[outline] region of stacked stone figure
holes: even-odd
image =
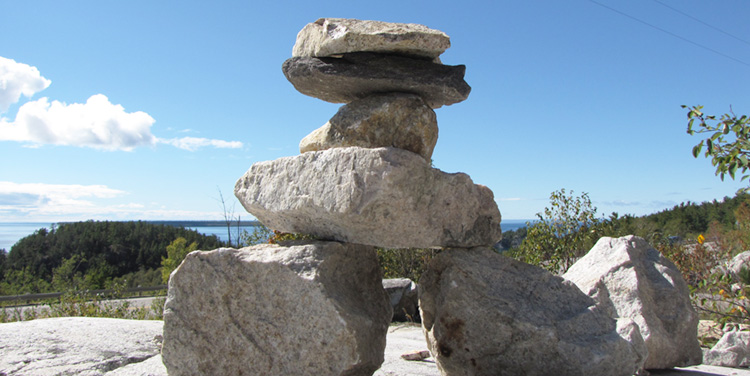
[[[343,19],[320,19],[299,31],[292,58],[283,63],[283,73],[299,92],[327,101],[346,104],[324,125],[300,141],[300,155],[254,164],[235,185],[235,195],[249,212],[272,230],[313,235],[318,240],[191,253],[171,276],[164,316],[165,327],[162,357],[171,375],[218,374],[279,375],[372,375],[382,364],[387,330],[393,311],[383,288],[375,248],[442,248],[420,281],[419,304],[427,345],[443,375],[632,375],[643,366],[647,351],[637,325],[627,318],[616,319],[573,284],[542,269],[503,257],[490,249],[501,237],[500,214],[492,192],[461,173],[446,173],[431,167],[431,157],[439,134],[434,109],[466,100],[471,88],[463,80],[465,66],[444,66],[438,58],[451,44],[445,33],[419,25]]]
[[[256,164],[237,182],[235,193],[246,209],[269,228],[285,232],[310,234],[318,238],[390,248],[466,247],[495,244],[501,237],[500,214],[491,191],[483,186],[475,185],[466,174],[448,174],[430,167],[431,157],[437,140],[438,130],[434,108],[459,102],[467,98],[471,88],[463,79],[465,67],[442,65],[437,57],[451,45],[448,36],[441,32],[419,25],[343,19],[321,19],[306,26],[298,35],[292,57],[283,63],[283,73],[299,92],[330,102],[346,103],[326,124],[303,139],[300,144],[302,155]]]

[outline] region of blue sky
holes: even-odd
[[[741,0],[709,1],[675,0],[465,1],[292,2],[92,1],[61,2],[28,0],[0,2],[0,118],[0,222],[105,219],[221,219],[220,191],[231,211],[250,219],[233,196],[233,184],[253,163],[298,154],[298,141],[332,117],[340,106],[299,94],[283,76],[280,65],[290,56],[299,29],[323,16],[424,24],[449,34],[453,46],[440,57],[445,65],[466,64],[466,80],[473,89],[467,101],[436,110],[440,132],[433,165],[446,172],[467,172],[475,182],[492,188],[504,219],[528,219],[545,208],[550,193],[561,188],[588,193],[599,213],[650,214],[687,200],[698,202],[732,196],[742,183],[718,180],[709,161],[691,157],[691,148],[700,138],[686,135],[686,113],[679,105],[704,105],[706,112],[750,114],[750,2]]]

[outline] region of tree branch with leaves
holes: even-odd
[[[691,135],[698,134],[706,134],[711,135],[693,147],[692,154],[696,159],[704,150],[704,156],[711,159],[712,163],[716,168],[716,174],[723,180],[726,174],[734,180],[738,170],[743,175],[741,180],[749,179],[750,175],[746,173],[750,166],[750,119],[747,115],[737,116],[730,108],[730,112],[722,115],[718,118],[713,115],[707,115],[702,112],[703,106],[686,106],[681,107],[688,109],[687,116],[689,120],[686,132]],[[750,187],[745,187],[738,192],[747,192]]]

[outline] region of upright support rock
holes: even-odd
[[[462,375],[520,375],[631,376],[639,370],[645,358],[645,347],[633,321],[618,323],[606,313],[597,308],[593,299],[587,296],[574,285],[541,268],[522,263],[500,255],[488,248],[446,249],[433,259],[420,281],[420,307],[423,326],[430,349],[443,376]],[[629,334],[628,341],[618,334],[618,325],[620,330]]]
[[[381,274],[374,249],[366,246],[328,242],[315,242],[290,246],[262,245],[237,250],[225,248],[212,251],[190,253],[170,278],[168,298],[165,306],[163,360],[171,376],[188,375],[371,375],[382,363],[388,326],[392,315],[392,308],[382,286]]]

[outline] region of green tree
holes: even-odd
[[[717,119],[715,115],[707,115],[702,112],[703,106],[686,106],[681,107],[689,109],[687,114],[688,120],[687,133],[691,135],[698,133],[711,135],[695,146],[691,152],[696,159],[706,146],[704,154],[706,158],[711,158],[712,163],[716,168],[716,175],[723,179],[728,174],[733,180],[738,170],[743,174],[741,180],[746,180],[749,176],[746,172],[750,166],[750,119],[747,115],[737,116],[731,111]],[[750,187],[740,189],[741,193],[748,191]]]
[[[187,246],[187,241],[184,237],[179,237],[167,246],[167,258],[162,257],[162,279],[164,283],[168,282],[170,275],[182,262],[188,253],[197,250],[198,246],[197,242],[194,242]]]
[[[74,255],[71,257],[63,260],[60,266],[53,269],[52,288],[59,291],[79,290],[83,288],[83,276],[80,270],[81,265],[85,262],[78,255]]]
[[[592,204],[588,194],[584,193],[576,197],[571,190],[569,194],[563,189],[552,193],[550,197],[550,207],[545,208],[543,213],[537,213],[538,221],[531,223],[527,223],[527,234],[520,247],[509,252],[510,256],[524,262],[541,266],[555,273],[563,273],[574,263],[576,259],[584,255],[609,228],[611,221],[596,218],[596,209]]]

